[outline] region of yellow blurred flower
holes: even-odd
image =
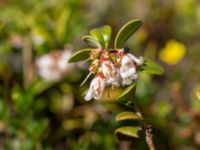
[[[177,64],[185,55],[186,53],[186,48],[184,44],[179,42],[175,40],[169,40],[166,44],[166,46],[162,49],[161,50],[159,54],[159,59],[164,62],[171,65]]]
[[[196,97],[197,97],[199,101],[200,99],[200,91],[199,89],[196,93]]]

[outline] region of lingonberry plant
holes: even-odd
[[[69,60],[69,62],[84,61],[89,61],[90,63],[88,76],[84,80],[81,85],[82,85],[88,80],[90,76],[93,76],[90,86],[85,95],[84,100],[88,101],[93,99],[100,100],[106,87],[119,88],[119,87],[124,89],[123,91],[117,99],[121,103],[129,107],[134,107],[133,111],[127,111],[117,114],[116,119],[117,122],[124,122],[130,120],[138,121],[141,123],[140,126],[132,126],[124,124],[120,127],[116,129],[115,134],[119,136],[121,135],[130,137],[134,138],[138,138],[138,134],[142,127],[145,131],[146,135],[146,140],[148,145],[151,150],[155,149],[153,143],[151,129],[151,127],[144,119],[141,112],[137,108],[137,104],[135,99],[133,100],[134,95],[136,88],[136,81],[138,77],[138,72],[143,72],[151,74],[161,75],[164,71],[160,65],[152,61],[153,60],[144,59],[141,57],[138,58],[133,55],[129,53],[128,48],[124,48],[123,46],[126,40],[141,26],[142,22],[137,19],[127,22],[121,29],[120,29],[115,38],[113,48],[109,48],[109,43],[111,39],[112,31],[111,27],[107,25],[100,28],[95,28],[90,31],[90,35],[83,36],[82,39],[94,48],[88,48],[80,50],[73,55]]]

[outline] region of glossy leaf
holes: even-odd
[[[111,38],[112,30],[110,26],[106,25],[100,28],[96,28],[91,30],[90,33],[93,37],[96,37],[101,44],[102,44],[106,49],[109,43]]]
[[[136,127],[126,126],[125,127],[121,127],[115,130],[115,134],[120,134],[131,137],[136,138],[140,137],[138,135],[138,131],[139,133],[140,128]]]
[[[110,26],[106,25],[102,27],[101,30],[102,35],[105,43],[106,45],[105,46],[109,44],[111,38],[112,32],[112,30]]]
[[[116,121],[131,120],[143,120],[142,116],[136,113],[135,113],[128,111],[124,111],[126,112],[122,112],[118,114],[117,115],[115,119],[116,119]]]
[[[99,28],[95,28],[90,31],[90,35],[98,39],[99,42],[103,45],[104,45],[104,41],[103,37]]]
[[[85,35],[87,36],[83,36],[82,39],[87,43],[93,47],[98,48],[100,48],[101,50],[102,47],[100,43],[101,42],[99,42],[97,37],[92,37],[94,36]]]
[[[80,50],[75,53],[69,58],[68,62],[74,62],[78,61],[85,60],[90,57],[90,53],[91,49],[83,49],[81,50]]]
[[[130,21],[123,26],[122,27],[117,34],[117,36],[116,36],[114,44],[115,48],[122,48],[124,43],[132,36],[134,32],[136,32],[139,27],[141,26],[142,22],[140,20],[136,19],[131,21]]]
[[[151,60],[145,60],[143,65],[141,66],[140,71],[151,74],[160,75],[164,73],[164,69],[158,64]]]
[[[136,85],[134,82],[133,84],[132,84],[125,89],[120,95],[118,98],[119,101],[126,101],[132,98],[131,97],[133,94],[134,96]]]

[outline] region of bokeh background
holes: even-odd
[[[112,26],[114,36],[121,26],[128,21],[137,18],[143,21],[143,25],[126,44],[134,55],[151,59],[164,66],[165,72],[163,76],[151,76],[144,74],[140,74],[136,94],[136,98],[145,118],[154,128],[154,142],[157,150],[200,150],[200,97],[198,93],[200,86],[200,1],[196,0],[108,0],[4,0],[0,0],[0,150],[88,150],[99,149],[110,150],[124,150],[131,149],[144,150],[148,149],[143,135],[138,139],[134,139],[132,143],[119,141],[113,132],[118,125],[115,121],[115,114],[124,109],[115,99],[120,90],[112,90],[109,98],[105,95],[101,101],[84,102],[82,94],[88,88],[89,83],[80,88],[80,83],[88,73],[86,64],[79,63],[73,64],[67,63],[67,59],[76,51],[88,46],[81,40],[81,36],[88,33],[91,28],[107,24]]]

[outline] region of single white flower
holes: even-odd
[[[57,81],[59,80],[61,76],[59,72],[57,71],[56,67],[56,63],[55,59],[52,58],[51,55],[47,54],[42,56],[36,60],[36,65],[38,69],[38,72],[39,76],[43,78],[44,80],[49,81]]]
[[[105,86],[105,80],[101,77],[98,75],[91,81],[90,87],[85,96],[85,100],[88,101],[89,101],[94,98],[94,99],[99,100],[102,96]]]
[[[140,57],[138,58],[133,55],[129,53],[127,55],[135,62],[137,66],[139,66],[143,64],[143,57]]]
[[[109,86],[111,85],[115,87],[119,87],[120,86],[119,81],[120,78],[119,71],[115,66],[110,60],[106,60],[102,62],[101,66],[101,70],[104,76],[106,81],[106,85]]]
[[[134,56],[135,55],[129,54],[127,54],[123,56],[121,60],[120,73],[121,78],[122,80],[122,84],[123,86],[128,85],[129,85],[133,82],[132,81],[137,79],[138,75],[136,69],[136,68],[138,65],[142,65],[143,61],[143,59],[141,56],[139,59]]]
[[[47,54],[42,56],[36,60],[36,64],[38,67],[45,68],[50,68],[48,67],[54,65],[55,62],[54,61],[51,57],[51,56]]]
[[[44,68],[39,70],[38,69],[38,73],[40,76],[41,77],[45,80],[48,81],[59,81],[61,79],[61,75],[58,71],[54,69],[55,70],[51,70],[48,68]]]
[[[65,49],[67,50],[61,51],[61,52],[59,57],[57,61],[58,71],[59,69],[60,73],[65,73],[70,71],[74,69],[75,65],[73,64],[68,63],[68,60],[72,55],[73,54],[71,50]]]
[[[38,71],[39,76],[43,78],[44,80],[51,81],[58,81],[63,77],[61,76],[65,75],[75,68],[75,66],[74,64],[70,64],[69,65],[68,60],[72,54],[72,51],[67,49],[66,50],[60,51],[55,51],[48,54],[46,54],[38,58],[37,57],[36,64]]]

